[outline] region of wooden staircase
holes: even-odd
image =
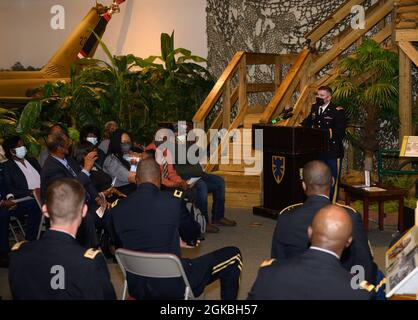
[[[246,158],[237,153],[232,154],[227,152],[241,146],[241,149],[251,146],[251,137],[235,140],[231,137],[236,133],[241,136],[244,129],[251,129],[253,123],[269,123],[286,109],[293,107],[293,117],[279,122],[275,125],[295,126],[310,112],[310,107],[315,99],[315,93],[318,87],[329,84],[345,71],[338,68],[338,59],[349,47],[360,45],[367,32],[376,27],[378,32],[372,38],[383,46],[387,46],[388,38],[392,39],[391,45],[397,47],[394,39],[395,30],[393,22],[387,23],[387,17],[392,14],[392,20],[400,3],[407,3],[411,10],[401,9],[401,12],[408,12],[418,8],[411,5],[415,0],[396,1],[396,7],[393,0],[381,0],[366,11],[365,29],[354,30],[349,27],[334,38],[335,45],[323,53],[316,53],[316,43],[329,33],[333,29],[341,24],[351,12],[353,5],[363,4],[364,0],[350,0],[341,5],[327,20],[305,35],[310,46],[298,53],[282,54],[270,54],[237,52],[194,117],[194,127],[207,130],[214,129],[226,129],[226,135],[216,152],[212,153],[210,162],[206,167],[206,171],[222,176],[226,183],[226,205],[230,207],[251,208],[262,204],[262,172],[255,170],[248,170],[251,165],[246,164]],[[272,65],[276,73],[272,83],[247,83],[247,67],[252,65]],[[248,93],[274,92],[273,99],[266,105],[248,106]],[[411,41],[412,32],[396,30],[396,37],[402,35]],[[249,156],[262,163],[262,154],[253,150]],[[217,104],[221,106],[212,121],[208,121],[210,113],[214,111]],[[290,69],[283,79],[281,75],[283,65],[291,65]],[[411,58],[416,64],[417,54],[410,49],[411,44],[407,44],[409,53],[413,52]],[[222,163],[222,156],[230,163]],[[324,73],[322,71],[330,66],[330,70]],[[408,19],[415,15],[408,13]],[[232,112],[235,105],[236,112]]]

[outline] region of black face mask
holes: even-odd
[[[131,149],[131,144],[127,143],[121,143],[121,150],[123,154],[124,152],[124,154],[129,152]]]
[[[325,104],[325,102],[323,98],[317,97],[316,96],[316,101],[317,105],[321,106]]]

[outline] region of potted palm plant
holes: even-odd
[[[384,123],[394,131],[398,128],[399,124],[398,110],[399,92],[399,59],[397,54],[383,48],[377,43],[371,39],[366,39],[353,55],[347,56],[341,60],[339,66],[341,74],[332,85],[334,92],[334,97],[337,102],[345,107],[349,120],[353,126],[362,129],[348,136],[350,142],[355,146],[360,148],[364,153],[364,169],[370,171],[373,169],[373,158],[375,153],[379,147],[377,134],[380,128],[380,124]]]

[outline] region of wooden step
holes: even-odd
[[[262,114],[264,111],[266,107],[266,105],[256,104],[258,105],[254,105],[248,106],[247,113],[250,114]]]
[[[255,113],[253,114],[247,114],[245,117],[243,122],[245,130],[246,129],[251,129],[253,124],[258,123],[262,117],[262,113]]]
[[[225,199],[225,207],[228,208],[241,208],[250,209],[255,206],[260,206],[261,204],[261,193],[244,193],[240,192],[236,193],[232,193],[226,192]],[[210,193],[208,197],[208,202],[209,206],[211,206],[213,201],[212,199],[212,195]]]
[[[257,191],[261,190],[261,180],[260,175],[245,175],[241,172],[221,171],[215,171],[211,173],[222,177],[225,181],[226,189],[234,189],[234,191],[238,189],[242,190],[249,189],[255,190]]]

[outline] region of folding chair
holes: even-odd
[[[41,219],[39,227],[37,236],[37,240],[39,240],[41,233],[44,228],[44,230],[46,229],[45,222],[45,217],[43,213],[42,212],[42,207],[41,192],[40,188],[38,188],[33,190],[33,195],[41,211]]]
[[[141,276],[155,278],[173,278],[182,277],[185,285],[184,300],[194,300],[198,299],[194,295],[181,263],[177,256],[172,254],[150,253],[135,251],[124,249],[116,249],[116,258],[124,276],[124,285],[123,289],[122,300],[126,300],[127,287],[126,272]]]
[[[20,232],[22,235],[23,239],[25,239],[25,232],[19,219],[13,216],[10,216],[9,228],[13,236],[14,241],[17,243],[22,240],[19,240],[17,232]],[[16,226],[13,225],[16,224]]]

